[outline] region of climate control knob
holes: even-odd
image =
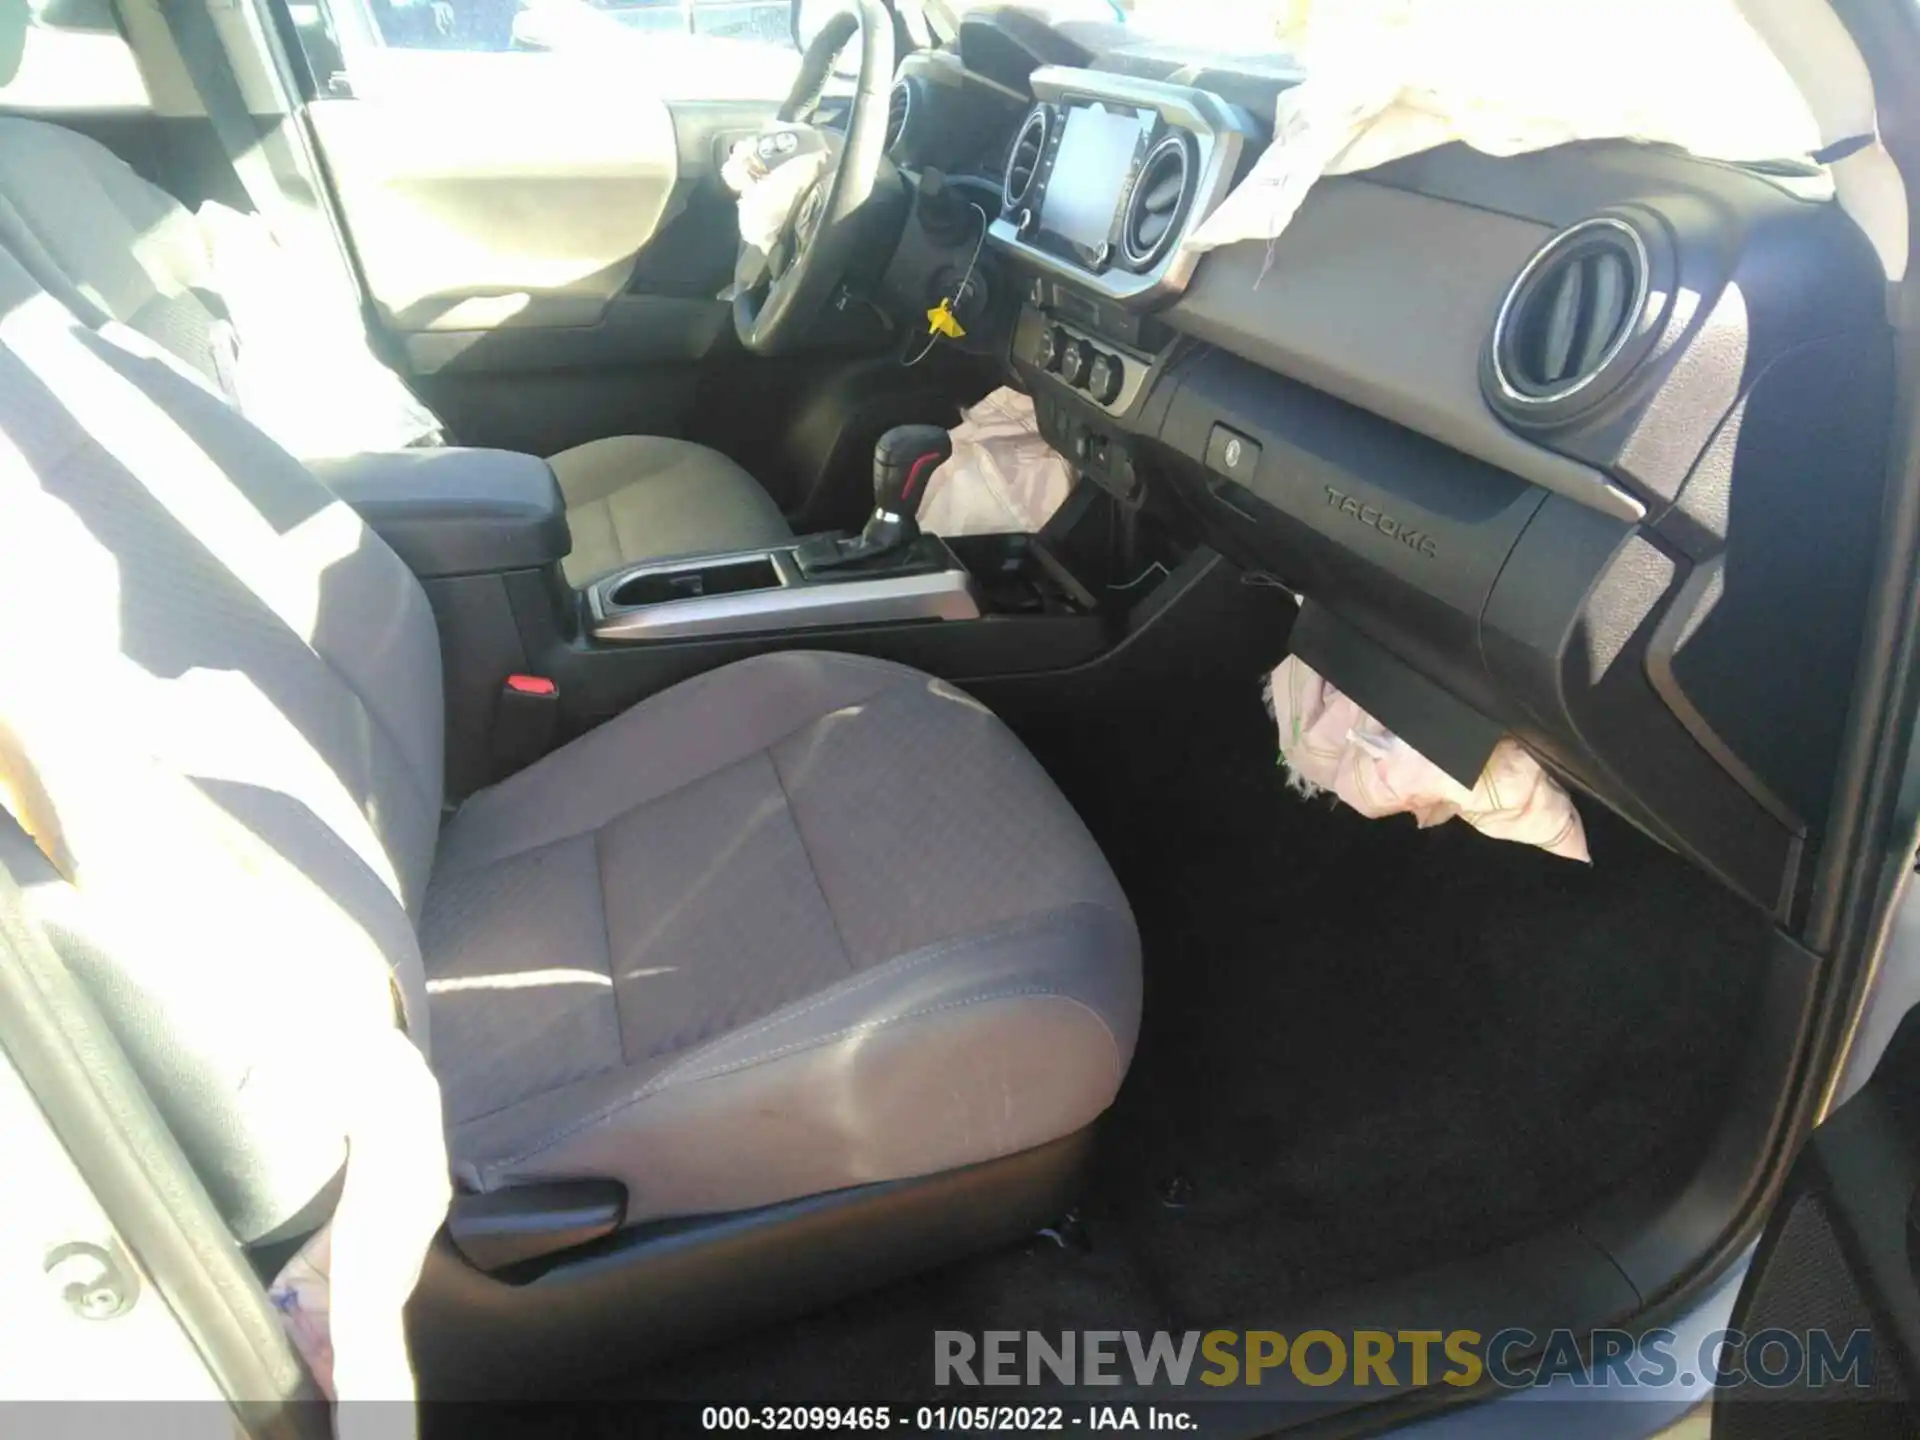
[[[1063,380],[1077,388],[1085,388],[1093,362],[1094,353],[1091,345],[1083,341],[1073,341],[1068,344],[1061,357],[1059,367]]]
[[[1096,356],[1091,365],[1087,382],[1087,389],[1094,399],[1103,405],[1112,405],[1119,399],[1123,389],[1125,377],[1124,364],[1119,357],[1103,353]]]

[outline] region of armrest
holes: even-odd
[[[537,457],[500,450],[441,448],[372,453],[308,462],[310,471],[364,519],[421,579],[539,568],[561,561],[572,548],[563,499],[548,463]]]

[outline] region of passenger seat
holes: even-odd
[[[439,1076],[459,1187],[494,1194],[540,1181],[608,1179],[625,1188],[625,1225],[738,1211],[981,1166],[1083,1132],[1112,1101],[1133,1051],[1140,1006],[1139,944],[1126,900],[1090,835],[1036,762],[986,708],[944,682],[891,663],[830,653],[778,653],[720,669],[663,693],[469,802],[442,827],[443,701],[436,630],[421,586],[391,551],[293,459],[139,337],[86,326],[0,252],[0,710],[28,757],[85,744],[87,764],[38,776],[69,828],[70,866],[41,870],[31,892],[240,1240],[283,1239],[313,1228],[344,1157],[336,1078],[365,1038],[401,1022]],[[553,1305],[552,1288],[498,1286],[497,1302]],[[613,1319],[602,1288],[581,1323]],[[923,1225],[917,1243],[940,1250],[942,1228]],[[501,1329],[518,1345],[537,1327],[517,1321]]]

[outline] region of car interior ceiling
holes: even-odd
[[[597,365],[538,331],[497,330],[440,364],[437,332],[376,325],[375,340],[463,446],[545,455],[611,434],[674,435],[721,451],[770,491],[797,536],[861,527],[875,440],[898,425],[945,425],[1002,383],[1034,396],[1043,434],[1089,476],[1042,537],[1070,582],[1032,582],[992,634],[929,638],[925,625],[663,641],[600,656],[547,577],[505,585],[515,645],[569,696],[552,741],[586,733],[666,685],[757,653],[818,647],[910,661],[956,683],[1006,720],[1085,821],[1132,904],[1143,946],[1144,1000],[1136,1059],[1097,1135],[1074,1209],[1046,1230],[763,1325],[689,1330],[692,1351],[654,1344],[590,1380],[595,1396],[793,1401],[933,1393],[926,1338],[934,1329],[1211,1329],[1360,1312],[1385,1329],[1435,1309],[1545,1328],[1617,1322],[1668,1298],[1722,1260],[1769,1159],[1818,967],[1796,941],[1852,681],[1890,409],[1881,273],[1850,223],[1782,178],[1618,143],[1500,161],[1451,147],[1318,192],[1274,256],[1281,285],[1259,279],[1263,255],[1223,252],[1144,311],[1085,275],[1001,199],[1028,120],[1111,82],[1115,99],[1205,90],[1197,126],[1245,125],[1243,170],[1262,146],[1276,81],[1222,57],[1206,86],[1084,34],[1012,14],[971,21],[945,51],[903,58],[912,107],[885,166],[910,205],[884,273],[822,345],[755,355],[704,308],[731,272],[733,211],[711,175],[695,174],[624,296],[687,327]],[[1376,822],[1289,786],[1261,681],[1292,648],[1347,676],[1410,741],[1450,742],[1458,708],[1519,737],[1578,798],[1592,865],[1402,817]],[[1656,241],[1651,263],[1745,306],[1730,377],[1687,321],[1623,359],[1603,410],[1514,417],[1481,397],[1488,330],[1522,262],[1598,213],[1626,217]],[[246,199],[204,121],[57,109],[36,114],[98,140],[187,205]],[[901,326],[953,283],[974,243],[927,174],[992,209],[994,236],[969,337],[905,368]],[[486,730],[503,672],[468,670],[448,645],[450,801],[497,773]],[[1125,355],[1147,377],[1140,399],[1102,404],[1063,378],[1053,336]],[[765,112],[676,107],[703,152]],[[1266,456],[1246,483],[1215,462],[1222,425]],[[1386,512],[1439,538],[1436,565],[1375,523]],[[1791,499],[1816,455],[1829,490],[1818,512]],[[1364,524],[1323,516],[1335,490],[1366,502]],[[475,1378],[427,1346],[443,1394]],[[444,627],[460,606],[453,583],[429,589]],[[1276,473],[1306,475],[1314,504],[1292,499]],[[1516,1271],[1534,1282],[1513,1314]]]

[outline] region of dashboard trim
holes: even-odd
[[[1130,414],[1148,387],[1154,372],[1154,358],[1066,318],[1030,308],[1023,315],[1015,337],[1013,354],[1040,374],[1084,404],[1096,406],[1110,416],[1120,419]],[[1034,329],[1053,329],[1120,364],[1122,369],[1122,387],[1112,402],[1101,400],[1086,387],[1072,385],[1056,367],[1043,368],[1029,355],[1023,355],[1027,335]]]
[[[915,87],[912,77],[900,74],[889,91],[889,105],[894,95],[904,95],[905,103],[898,125],[892,132],[888,148],[889,155],[896,153],[910,134],[914,116],[914,101]]]
[[[1560,404],[1585,390],[1606,373],[1640,331],[1649,296],[1652,262],[1646,241],[1633,226],[1614,216],[1597,216],[1562,230],[1543,245],[1527,262],[1504,296],[1490,335],[1489,356],[1492,375],[1503,398],[1512,404],[1536,408]],[[1502,353],[1504,337],[1515,306],[1530,281],[1549,262],[1582,237],[1599,229],[1626,235],[1636,257],[1634,291],[1627,308],[1628,322],[1607,347],[1597,363],[1578,379],[1547,393],[1535,394],[1521,390],[1510,380]]]
[[[1553,230],[1544,225],[1352,177],[1328,178],[1315,185],[1270,258],[1265,244],[1239,244],[1210,253],[1189,292],[1163,317],[1173,328],[1485,461],[1604,515],[1634,523],[1646,517],[1646,506],[1597,467],[1540,446],[1501,423],[1481,393],[1480,362],[1499,297]],[[1444,276],[1436,274],[1430,259],[1437,249],[1455,260]]]
[[[1031,81],[1036,99],[1046,105],[1081,100],[1150,109],[1193,136],[1198,152],[1194,193],[1177,237],[1161,260],[1144,273],[1111,268],[1097,275],[1024,239],[1018,224],[1003,213],[989,228],[996,247],[1051,276],[1091,290],[1134,309],[1163,304],[1177,297],[1190,284],[1201,257],[1185,248],[1185,240],[1230,192],[1249,144],[1262,134],[1248,112],[1204,90],[1094,71],[1047,65],[1035,71]]]
[[[1168,133],[1154,145],[1141,163],[1140,174],[1131,194],[1127,196],[1121,210],[1120,241],[1123,258],[1132,266],[1143,271],[1152,269],[1182,239],[1180,226],[1173,226],[1146,251],[1136,251],[1133,241],[1134,217],[1143,193],[1150,194],[1145,181],[1164,154],[1178,156],[1180,168],[1180,189],[1184,192],[1192,177],[1192,157],[1185,138],[1180,134]]]
[[[1002,177],[1002,195],[1006,204],[1016,206],[1024,204],[1032,192],[1044,167],[1047,149],[1053,139],[1053,121],[1051,113],[1044,107],[1037,107],[1028,112],[1017,131],[1005,165]],[[1040,135],[1034,167],[1016,196],[1013,192],[1013,175],[1015,165],[1024,146],[1027,134],[1037,123]]]

